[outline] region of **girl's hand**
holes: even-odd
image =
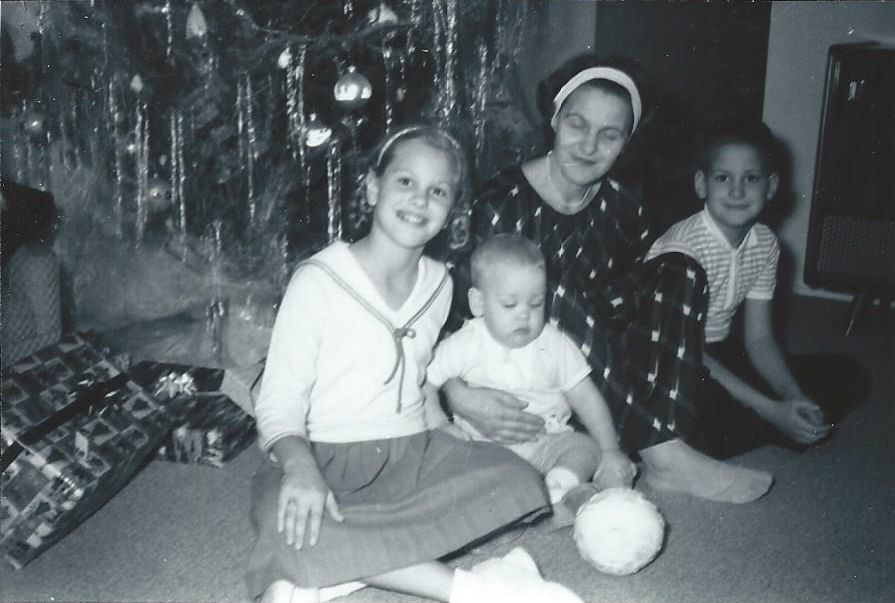
[[[496,389],[470,387],[461,381],[455,379],[448,382],[443,390],[453,411],[468,421],[477,431],[490,440],[503,444],[511,444],[532,441],[545,432],[543,418],[523,410],[528,404],[507,393]]]
[[[277,531],[285,532],[287,544],[301,550],[307,533],[309,546],[313,546],[317,542],[325,508],[333,520],[340,522],[344,519],[339,510],[335,499],[315,463],[298,462],[284,465],[278,502],[277,517]]]
[[[604,450],[601,462],[593,481],[599,486],[603,488],[619,487],[630,488],[637,473],[636,465],[631,461],[629,457],[620,450],[616,449]]]
[[[770,419],[773,424],[790,438],[797,443],[805,445],[816,443],[828,435],[832,425],[824,423],[822,410],[812,401],[806,398],[797,398],[782,401],[777,404]]]

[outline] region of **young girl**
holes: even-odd
[[[511,452],[495,444],[463,442],[431,427],[422,390],[426,367],[449,308],[453,286],[444,265],[422,255],[424,246],[443,229],[462,186],[465,166],[463,152],[453,138],[439,129],[416,125],[393,134],[383,143],[375,164],[366,177],[366,201],[374,209],[370,234],[354,243],[335,242],[299,267],[285,294],[272,335],[262,389],[256,407],[260,444],[270,456],[253,481],[253,518],[258,533],[248,576],[251,594],[265,601],[319,601],[367,584],[443,601],[512,600],[513,596],[497,577],[451,569],[435,560],[508,523],[543,508],[547,502],[538,472]]]

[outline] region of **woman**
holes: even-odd
[[[643,478],[654,487],[723,502],[746,503],[766,493],[772,482],[770,474],[720,462],[699,451],[699,403],[704,374],[701,356],[707,290],[704,271],[693,260],[681,254],[667,254],[648,263],[641,261],[648,248],[649,235],[643,209],[638,199],[608,175],[629,142],[643,115],[644,103],[632,64],[585,55],[569,60],[541,86],[542,106],[554,136],[550,152],[498,174],[486,184],[472,207],[472,244],[492,234],[515,232],[536,241],[548,260],[548,317],[577,343],[593,368],[592,376],[610,405],[623,449],[639,454],[644,463]],[[541,419],[523,410],[524,404],[504,393],[488,389],[473,389],[454,379],[444,386],[450,406],[487,437],[505,443],[529,441],[544,429]],[[455,256],[456,308],[461,307],[469,282],[464,253]]]

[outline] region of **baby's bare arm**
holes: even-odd
[[[566,392],[566,399],[579,420],[589,433],[598,443],[602,450],[619,450],[618,440],[612,417],[605,400],[602,394],[590,378],[586,377],[574,387]]]
[[[605,400],[601,393],[589,377],[587,377],[566,393],[566,399],[579,420],[598,444],[601,450],[600,466],[593,480],[604,487],[630,487],[636,474],[636,466],[620,448],[612,417]]]

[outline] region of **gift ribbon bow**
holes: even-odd
[[[174,398],[180,395],[193,396],[197,394],[197,388],[194,380],[192,376],[186,372],[182,373],[171,372],[162,376],[158,379],[154,393],[155,396],[163,396],[168,399]]]

